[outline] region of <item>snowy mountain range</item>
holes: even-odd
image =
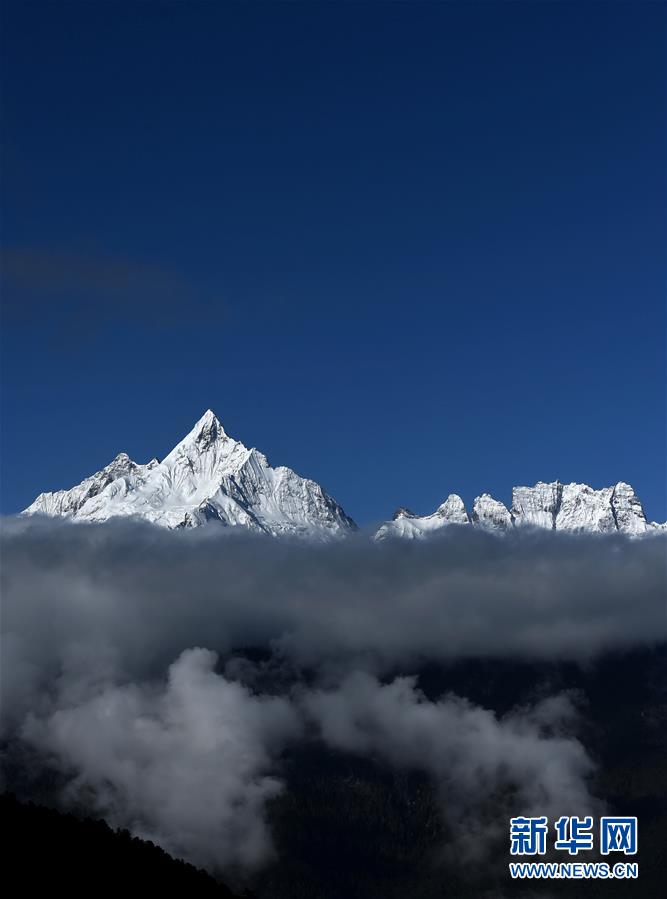
[[[487,493],[475,498],[470,515],[459,495],[452,494],[432,515],[418,516],[403,508],[397,510],[392,521],[383,523],[374,536],[376,540],[395,538],[421,539],[452,525],[469,525],[490,530],[505,531],[528,526],[552,530],[595,533],[619,532],[636,536],[667,529],[667,525],[648,522],[639,499],[630,485],[620,482],[614,486],[596,490],[584,484],[562,484],[558,481],[550,483],[539,482],[533,487],[520,486],[513,489],[511,510]]]
[[[155,457],[145,464],[137,464],[122,452],[108,465],[71,489],[41,494],[22,514],[40,514],[97,522],[120,516],[134,516],[168,528],[194,527],[210,522],[276,536],[294,536],[325,540],[348,533],[356,527],[351,518],[316,482],[301,477],[287,467],[272,468],[264,454],[228,436],[215,414],[209,409],[180,443],[161,462]],[[635,536],[667,528],[648,521],[633,488],[623,482],[597,491],[583,484],[538,483],[533,487],[514,487],[511,510],[487,494],[476,497],[469,515],[461,498],[453,493],[432,515],[418,516],[403,508],[396,512],[392,521],[383,523],[373,537],[377,540],[392,538],[421,539],[452,525],[467,525],[488,529],[505,531],[524,526],[583,532],[621,532]]]
[[[353,529],[355,525],[338,504],[315,482],[301,477],[287,467],[272,468],[263,454],[229,437],[213,412],[208,410],[189,433],[161,462],[154,458],[145,465],[136,464],[123,452],[107,466],[70,490],[41,494],[23,513],[64,516],[83,521],[103,521],[116,516],[136,516],[167,528],[194,527],[212,521],[225,526],[239,527],[276,536],[302,536],[325,539]]]

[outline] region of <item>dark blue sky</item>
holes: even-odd
[[[320,482],[363,524],[388,516],[399,503],[429,513],[452,491],[468,501],[485,490],[508,502],[512,485],[559,478],[603,486],[624,478],[635,485],[650,517],[665,519],[665,5],[651,2],[505,3],[41,3],[4,1],[2,31],[3,156],[3,349],[2,510],[14,513],[43,490],[71,486],[124,450],[139,462],[167,452],[208,406],[217,412],[228,432]]]

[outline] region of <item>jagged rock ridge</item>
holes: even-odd
[[[375,539],[380,540],[393,537],[420,539],[451,525],[471,525],[492,530],[506,530],[529,526],[546,529],[579,532],[608,533],[617,531],[635,536],[666,529],[666,525],[647,521],[641,502],[630,485],[620,482],[614,486],[596,490],[584,484],[562,484],[558,481],[550,483],[538,482],[534,487],[520,486],[513,489],[511,510],[488,494],[483,494],[474,500],[472,512],[469,516],[459,495],[452,494],[432,515],[418,516],[401,507],[392,521],[383,523],[375,534]]]

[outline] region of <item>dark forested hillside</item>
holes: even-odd
[[[170,856],[152,843],[133,838],[127,831],[114,831],[101,821],[88,819],[84,820],[30,803],[20,803],[12,794],[3,794],[0,798],[0,816],[3,832],[3,884],[21,884],[21,892],[65,890],[76,895],[88,895],[100,893],[146,890],[152,895],[180,893],[184,896],[210,897],[214,899],[234,899],[235,894],[204,872]]]

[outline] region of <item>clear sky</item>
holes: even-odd
[[[665,519],[665,4],[650,2],[503,3],[87,3],[4,1],[2,14],[3,188],[2,512],[16,512],[43,490],[72,486],[123,450],[140,462],[165,454],[210,406],[231,434],[323,484],[361,524],[389,517],[398,504],[429,513],[452,491],[470,500],[486,490],[508,503],[512,485],[559,478],[602,486],[624,479],[635,485],[651,518]]]

